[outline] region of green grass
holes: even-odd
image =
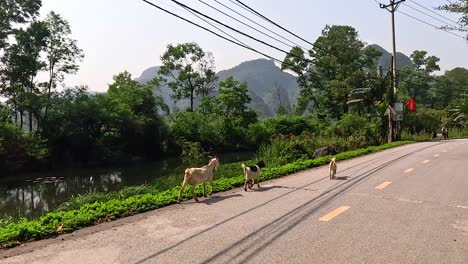
[[[95,193],[74,197],[58,211],[48,213],[37,219],[33,220],[24,219],[16,222],[8,221],[0,221],[0,247],[6,248],[13,247],[21,243],[55,236],[66,232],[70,232],[84,227],[151,210],[176,203],[183,176],[174,174],[166,178],[157,180],[151,185],[127,187],[120,191],[106,194]],[[276,167],[268,167],[262,170],[261,179],[263,181],[276,178],[310,168],[328,164],[330,156],[314,159],[300,160],[284,165]],[[243,185],[244,179],[240,169],[240,162],[223,165],[215,173],[214,192],[225,191]],[[337,160],[344,160],[406,144],[413,143],[413,141],[403,141],[377,146],[373,146],[362,149],[340,153],[336,156]],[[202,196],[202,188],[199,184],[196,189],[196,196]],[[188,190],[183,195],[184,199],[191,198]],[[62,230],[57,230],[57,226],[63,226]]]

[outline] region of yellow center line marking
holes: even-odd
[[[381,184],[375,187],[375,189],[379,189],[381,190],[383,189],[392,183],[392,182],[387,181],[385,182],[384,182]]]
[[[415,168],[409,168],[404,171],[405,173],[409,173],[415,170],[413,169]]]
[[[341,206],[331,212],[323,216],[318,220],[321,221],[327,222],[331,220],[342,213],[351,208],[348,206]]]
[[[423,164],[428,163],[431,161],[429,160],[425,160],[421,163],[425,163]]]
[[[441,155],[439,154],[435,154],[434,157],[439,157]]]

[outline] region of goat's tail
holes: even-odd
[[[334,157],[330,160],[333,162],[336,162],[336,157]]]
[[[245,173],[246,167],[246,165],[242,163],[241,166],[243,169]]]

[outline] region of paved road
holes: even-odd
[[[0,253],[1,263],[217,263],[435,263],[468,263],[468,141],[456,141],[421,143],[405,146],[338,163],[338,180],[329,181],[326,167],[317,168],[263,183],[260,190],[245,193],[241,188],[218,194],[199,203],[187,202],[131,217],[85,229],[53,239],[31,243],[22,247]]]

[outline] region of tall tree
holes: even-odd
[[[366,87],[371,72],[375,75],[377,68],[376,59],[382,54],[372,48],[363,49],[365,45],[358,37],[358,33],[353,27],[347,26],[327,26],[322,30],[322,34],[315,42],[307,57],[304,51],[299,48],[293,48],[286,57],[282,65],[283,69],[291,70],[298,74],[298,82],[301,89],[298,104],[299,110],[306,110],[307,106],[310,112],[315,112],[320,115],[329,115],[332,117],[339,117],[343,114],[349,112],[349,102],[351,98],[351,93],[354,89],[359,88]]]
[[[214,66],[214,60],[211,53],[203,51],[197,43],[186,43],[175,45],[169,44],[165,53],[160,57],[163,64],[160,68],[158,73],[166,77],[162,78],[174,92],[172,96],[175,100],[190,99],[190,111],[194,111],[194,97],[199,95],[203,98],[209,95],[214,88],[215,83],[217,79]]]
[[[239,117],[243,117],[248,110],[248,104],[251,100],[248,94],[247,82],[240,82],[236,80],[231,76],[224,81],[219,82],[219,96],[217,97],[218,113],[226,120],[230,121]]]
[[[445,72],[445,74],[440,76],[435,77],[436,81],[433,88],[434,102],[434,107],[441,109],[445,108],[451,104],[463,104],[468,95],[468,69],[458,67],[456,68]]]
[[[431,88],[433,84],[433,72],[440,70],[438,63],[441,60],[435,56],[428,56],[427,52],[422,50],[415,50],[410,56],[413,62],[413,67],[405,67],[400,74],[400,78],[402,82],[400,86],[401,88],[399,92],[404,96],[414,97],[416,101],[428,106],[431,106],[433,102],[433,96],[431,93]]]
[[[47,120],[47,117],[50,97],[52,89],[56,88],[58,83],[63,81],[66,74],[73,74],[77,72],[79,68],[77,62],[83,59],[84,55],[82,50],[78,48],[77,41],[70,38],[71,30],[69,23],[59,15],[53,12],[50,12],[45,20],[49,34],[46,47],[47,61],[47,68],[49,79],[45,86],[46,102],[44,114],[44,120]]]
[[[18,29],[14,30],[16,43],[7,48],[4,55],[1,59],[4,66],[1,71],[2,85],[0,93],[9,98],[8,102],[12,107],[15,114],[18,112],[20,113],[20,125],[23,126],[23,113],[28,112],[29,118],[29,127],[32,131],[32,116],[41,108],[40,103],[40,92],[36,84],[36,77],[40,71],[44,69],[45,64],[41,59],[41,54],[45,49],[48,31],[44,22],[33,22],[25,29]]]
[[[23,24],[29,21],[38,15],[38,11],[41,6],[41,0],[1,0],[0,3],[0,51],[6,47],[8,43],[8,36],[13,34],[13,25],[18,24]]]
[[[222,129],[222,133],[225,140],[225,144],[231,144],[238,145],[244,137],[245,129],[248,125],[257,121],[257,114],[252,110],[248,110],[248,104],[251,100],[248,94],[248,87],[246,82],[240,82],[236,80],[231,76],[224,81],[219,82],[219,94],[215,99],[216,110],[215,112],[220,118]]]

